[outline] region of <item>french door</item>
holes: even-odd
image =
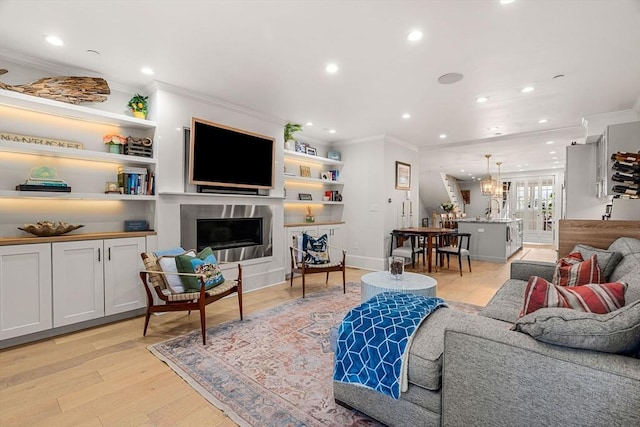
[[[511,186],[511,198],[512,203],[511,210],[516,218],[523,218],[523,224],[524,242],[530,243],[553,244],[555,235],[554,230],[557,223],[557,219],[554,213],[556,207],[554,189],[555,180],[554,176],[540,176],[532,177],[516,178]]]

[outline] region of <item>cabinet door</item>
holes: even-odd
[[[103,261],[104,257],[102,240],[91,240],[55,243],[52,244],[53,298],[53,326],[57,327],[102,317],[104,317],[104,311]]]
[[[5,339],[45,330],[52,328],[51,273],[51,245],[43,243],[0,247],[0,339]]]
[[[138,273],[144,269],[140,254],[146,251],[145,237],[110,239],[104,241],[104,249],[105,253],[104,268],[105,316],[132,310],[146,306],[146,295]]]
[[[327,225],[325,226],[318,226],[318,235],[327,234],[329,243],[331,246],[342,249],[344,248],[343,235],[343,225]]]

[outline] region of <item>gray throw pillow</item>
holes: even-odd
[[[640,263],[640,240],[628,237],[620,237],[609,246],[608,250],[623,253],[623,258],[608,279],[610,281],[618,281],[625,275],[636,268]]]
[[[586,245],[577,244],[571,252],[579,252],[584,260],[588,260],[595,253],[597,256],[598,265],[602,274],[602,282],[605,283],[609,282],[609,277],[623,257],[622,253],[615,251],[601,249]]]
[[[625,304],[628,305],[636,301],[640,300],[640,265],[636,265],[633,270],[621,277],[619,281],[627,284],[627,288],[625,294]]]
[[[640,348],[640,300],[607,314],[597,314],[562,308],[542,308],[519,319],[514,326],[514,330],[525,333],[540,341],[561,346],[627,355],[635,355]]]

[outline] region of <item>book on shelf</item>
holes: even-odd
[[[148,172],[147,168],[139,167],[123,166],[119,166],[118,168],[118,172],[121,173],[138,174],[142,175],[146,175]]]
[[[145,173],[127,172],[127,168],[122,168],[122,171],[118,173],[117,182],[122,194],[137,195],[150,195],[155,194],[155,172],[149,171],[143,168],[134,168],[132,169],[142,171],[143,169]]]

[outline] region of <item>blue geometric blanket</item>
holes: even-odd
[[[335,361],[334,380],[364,386],[397,399],[400,397],[402,383],[406,383],[405,352],[408,348],[414,332],[426,317],[438,307],[447,306],[443,299],[437,298],[429,298],[419,295],[396,292],[385,292],[375,296],[349,311],[339,327]]]

